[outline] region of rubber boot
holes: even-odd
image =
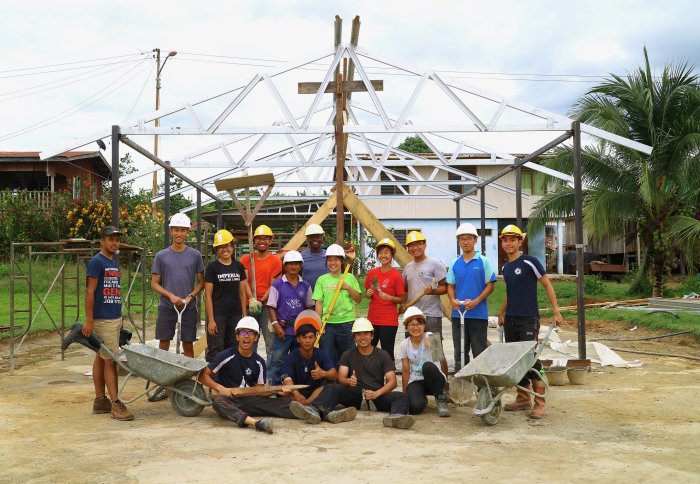
[[[534,406],[530,415],[530,419],[542,419],[546,415],[546,411],[545,396],[536,396],[534,399]],[[537,394],[541,395],[545,395],[546,388],[542,380],[537,379],[533,381],[533,389]]]
[[[517,396],[515,401],[511,403],[503,405],[506,411],[517,411],[526,409],[530,409],[532,404],[531,395],[523,390],[517,388]],[[523,388],[525,388],[532,391],[532,384],[529,384]]]
[[[62,350],[65,351],[71,343],[76,342],[90,349],[95,352],[98,352],[103,342],[98,336],[93,333],[88,337],[85,337],[82,333],[83,324],[77,323],[72,325],[68,334],[64,339],[62,345]]]

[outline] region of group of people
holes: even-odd
[[[407,234],[406,246],[413,259],[400,274],[393,265],[397,247],[392,239],[381,239],[375,246],[379,266],[368,272],[363,289],[348,267],[355,254],[334,243],[323,250],[324,230],[316,223],[306,227],[307,250],[285,252],[282,259],[269,250],[274,234],[266,224],[254,230],[254,252],[236,260],[233,256],[234,235],[221,229],[214,236],[215,259],[204,269],[201,253],[185,244],[191,225],[188,216],[178,213],[170,219],[171,246],[157,253],[152,266],[152,289],[160,295],[155,335],[161,349],[167,350],[176,330],[177,311],[182,312],[181,335],[184,355],[193,357],[197,318],[194,300],[203,290],[208,322],[206,329],[208,366],[200,376],[200,382],[214,391],[214,411],[242,427],[247,425],[272,433],[272,419],[260,417],[300,418],[310,423],[351,421],[364,402],[390,414],[382,420],[386,427],[411,428],[415,415],[426,409],[429,394],[435,397],[438,416],[449,417],[446,360],[434,361],[428,336],[437,332],[442,340],[442,294],[448,294],[451,304],[456,373],[469,359],[469,352],[476,358],[487,346],[488,295],[492,294],[496,277],[490,260],[474,249],[479,235],[472,224],[462,224],[455,233],[462,252],[448,267],[426,255],[427,240],[419,230]],[[536,339],[539,331],[536,282],[543,283],[552,305],[556,324],[561,321],[554,290],[538,260],[519,252],[525,235],[514,224],[504,228],[500,237],[509,261],[503,268],[507,295],[499,314],[499,324],[504,325],[506,342]],[[105,294],[119,294],[119,269],[114,258],[122,232],[108,226],[101,232],[101,252],[91,261],[87,272],[85,336],[95,331],[110,349],[118,349],[118,329],[121,325],[121,298],[113,297],[107,302]],[[96,394],[93,413],[110,413],[118,420],[133,420],[133,416],[116,395],[116,367],[107,354],[98,353],[92,368]],[[545,415],[544,392],[539,363],[523,379],[515,402],[505,406],[505,410],[519,410],[532,407],[531,391],[537,394],[531,418],[541,418]],[[276,398],[251,393],[250,388],[265,385],[283,385]],[[367,318],[355,318],[355,306],[364,296],[370,300]],[[404,313],[405,339],[394,349],[400,313]],[[401,361],[402,391],[397,391],[395,357]],[[267,360],[257,354],[259,340],[264,341]],[[148,397],[155,401],[168,395],[163,388]],[[291,385],[307,385],[290,391]],[[464,331],[464,347],[459,344]]]

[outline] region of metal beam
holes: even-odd
[[[113,125],[111,130],[112,146],[112,156],[111,165],[112,171],[111,192],[112,214],[112,225],[119,228],[119,149],[119,143],[120,135],[119,126]]]
[[[582,171],[581,162],[581,126],[579,121],[572,122],[573,140],[574,186],[575,206],[574,204],[576,248],[577,304],[578,338],[579,359],[586,359],[585,296],[584,263],[583,217]]]

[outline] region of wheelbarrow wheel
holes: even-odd
[[[486,386],[483,386],[478,390],[476,406],[480,409],[486,408],[498,393],[496,389],[492,388],[490,393]],[[491,411],[481,416],[482,421],[488,425],[492,426],[497,424],[500,419],[502,408],[502,403],[500,398],[494,405]]]
[[[170,400],[172,406],[178,414],[187,417],[193,417],[198,415],[203,410],[204,406],[196,402],[190,398],[177,392],[173,391],[170,394]],[[183,380],[174,385],[175,388],[188,394],[193,395],[199,399],[206,401],[207,399],[206,394],[201,384],[195,384],[194,380]]]

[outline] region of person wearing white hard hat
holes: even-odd
[[[172,242],[169,247],[158,252],[154,259],[151,270],[152,275],[151,282],[151,288],[161,296],[156,323],[156,338],[160,341],[159,348],[167,351],[174,336],[178,317],[174,307],[186,307],[182,316],[181,337],[184,356],[193,357],[193,343],[196,339],[196,327],[197,321],[196,298],[204,288],[204,266],[201,252],[185,244],[190,231],[191,221],[184,213],[177,213],[170,219],[169,228]]]
[[[382,349],[388,352],[390,356],[394,361],[394,346],[398,325],[398,316],[397,305],[403,301],[404,291],[404,285],[402,276],[392,265],[394,255],[397,247],[391,238],[385,238],[378,241],[375,247],[377,259],[381,265],[368,271],[364,284],[365,296],[370,300],[367,317],[372,321],[375,331],[372,343],[375,347],[379,343]]]
[[[373,402],[378,411],[389,412],[389,416],[383,418],[383,426],[408,430],[415,422],[415,418],[409,414],[409,400],[406,394],[394,390],[397,386],[394,362],[385,351],[376,348],[371,345],[374,329],[372,324],[367,318],[357,318],[352,325],[352,333],[356,347],[345,352],[341,357],[338,372],[338,383],[327,385],[310,406],[296,401],[290,402],[290,409],[295,416],[315,425],[322,420],[337,423],[350,420],[355,417],[355,413],[348,410],[346,415],[333,412],[339,403],[347,408],[361,409],[362,401]]]
[[[318,278],[322,275],[328,272],[325,259],[326,251],[323,247],[324,237],[325,232],[321,226],[317,224],[311,224],[306,227],[305,232],[308,247],[300,252],[304,261],[303,277],[310,285],[313,289]]]
[[[420,414],[425,408],[427,404],[427,395],[431,394],[435,397],[438,415],[442,417],[450,417],[445,390],[447,380],[446,373],[441,370],[441,361],[433,361],[428,338],[431,333],[426,332],[426,322],[425,317],[421,310],[414,306],[410,306],[404,314],[404,325],[410,336],[400,343],[397,353],[402,363],[402,382],[403,392],[408,395],[409,403],[409,413],[414,414]]]
[[[330,357],[336,365],[343,352],[353,347],[353,339],[351,330],[352,324],[355,319],[355,304],[360,302],[362,297],[359,283],[354,275],[350,272],[344,273],[344,265],[352,263],[352,260],[346,262],[346,252],[339,244],[331,244],[326,251],[326,262],[329,272],[319,277],[314,288],[313,297],[316,311],[326,323],[325,330],[319,341],[319,347]],[[348,253],[348,256],[354,256],[354,251]]]
[[[252,417],[269,417],[295,418],[289,409],[289,400],[285,398],[270,398],[252,395],[244,396],[237,393],[240,389],[266,385],[266,368],[264,359],[253,351],[259,337],[260,329],[257,320],[249,315],[240,319],[236,326],[236,346],[227,349],[218,354],[199,375],[199,382],[215,391],[212,407],[219,416],[235,423],[238,427],[253,426],[256,430],[273,433],[273,420],[268,418],[258,420]]]
[[[294,322],[299,314],[306,309],[313,308],[312,291],[311,287],[301,276],[303,265],[303,259],[298,251],[292,250],[285,253],[283,261],[283,276],[273,282],[270,288],[267,304],[274,334],[274,340],[272,351],[268,354],[267,365],[269,370],[268,379],[271,385],[279,385],[284,358],[289,352],[295,342]]]
[[[247,271],[248,293],[248,314],[256,319],[260,325],[261,331],[267,356],[271,353],[274,339],[270,326],[270,314],[266,305],[269,295],[269,290],[273,281],[279,278],[282,272],[282,261],[269,250],[274,235],[269,226],[262,224],[257,227],[253,233],[254,249],[254,264],[255,276],[253,280],[250,261],[251,254],[246,254],[241,257],[241,262]],[[254,298],[252,291],[253,283],[256,289]]]
[[[246,313],[242,304],[246,296],[246,276],[245,269],[241,263],[233,257],[234,247],[233,248],[234,236],[227,230],[223,229],[216,232],[213,243],[217,258],[207,265],[205,272],[205,302],[208,322],[206,335],[207,341],[206,360],[209,361],[220,352],[235,345],[235,325]]]
[[[487,297],[493,292],[496,279],[496,275],[489,259],[474,248],[478,239],[478,233],[475,227],[470,223],[463,223],[456,229],[456,235],[462,254],[453,260],[449,266],[447,278],[448,288],[448,294],[453,308],[452,315],[452,329],[455,363],[454,368],[456,373],[462,366],[462,350],[464,358],[464,366],[470,361],[469,353],[470,349],[474,358],[487,348],[488,309]],[[462,319],[459,311],[466,312],[463,329],[461,325]],[[462,349],[460,343],[462,330],[464,334],[464,344]]]
[[[410,231],[406,239],[406,247],[413,260],[405,266],[403,272],[404,286],[406,293],[405,303],[399,307],[399,312],[403,313],[410,303],[421,309],[426,316],[427,330],[442,335],[442,308],[440,296],[447,293],[447,284],[445,279],[447,274],[444,263],[426,255],[427,239],[420,231]]]

